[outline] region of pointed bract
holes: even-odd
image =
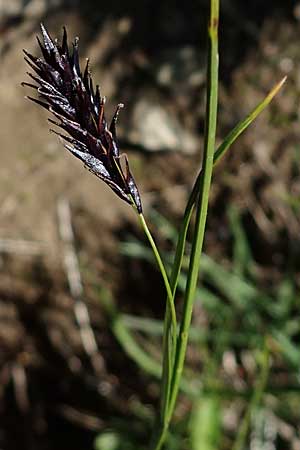
[[[63,27],[63,36],[61,46],[58,41],[52,39],[43,24],[41,24],[42,40],[37,38],[42,53],[42,57],[36,57],[24,50],[25,59],[35,74],[27,73],[37,84],[26,83],[22,84],[36,90],[39,98],[27,97],[37,104],[47,109],[60,121],[58,122],[49,119],[50,122],[67,132],[68,136],[53,130],[65,143],[64,146],[75,156],[81,160],[88,169],[102,180],[123,200],[132,205],[141,213],[142,209],[140,196],[133,177],[130,171],[126,154],[125,157],[125,174],[120,163],[120,153],[117,141],[116,126],[119,112],[123,105],[119,103],[109,128],[105,118],[104,111],[105,97],[101,97],[98,84],[94,90],[88,59],[82,76],[79,62],[78,43],[79,39],[75,38],[72,51],[69,50],[67,39],[67,30]]]

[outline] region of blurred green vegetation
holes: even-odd
[[[256,448],[291,448],[292,438],[298,439],[298,428],[300,408],[300,385],[299,381],[300,355],[299,341],[300,333],[300,295],[297,287],[296,272],[290,264],[282,273],[276,284],[267,284],[262,278],[262,269],[256,261],[237,208],[230,204],[227,211],[229,231],[231,235],[231,258],[216,262],[206,253],[203,258],[193,322],[186,368],[182,385],[182,396],[170,434],[167,448],[200,450],[229,449],[240,450],[253,447],[257,440],[261,446]],[[156,319],[119,313],[108,292],[102,290],[101,299],[111,320],[111,328],[124,351],[142,371],[156,378],[160,377],[160,340],[162,333],[162,322]],[[177,231],[168,219],[153,209],[150,215],[153,227],[157,232],[157,237],[165,249],[164,258],[171,265],[173,254],[168,249],[175,246]],[[146,243],[133,235],[129,235],[121,245],[121,251],[125,258],[143,260],[154,266],[153,256]],[[111,448],[126,449],[134,448],[135,439],[140,439],[143,433],[133,434],[131,446],[125,439],[121,439],[119,429],[115,428],[110,434],[100,436],[96,443],[97,450],[102,450],[104,439],[123,443]],[[150,408],[144,416],[137,414],[137,422],[144,421],[144,429],[149,429],[155,412]],[[186,259],[179,283],[179,291],[184,289],[188,259]]]

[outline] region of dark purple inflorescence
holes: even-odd
[[[94,90],[88,59],[82,76],[80,68],[78,50],[78,38],[74,40],[72,52],[68,47],[66,30],[64,27],[63,38],[60,45],[57,40],[52,40],[44,26],[41,25],[43,43],[37,38],[43,57],[35,57],[24,50],[25,60],[33,70],[35,74],[27,73],[36,84],[28,83],[21,83],[38,91],[38,98],[27,97],[31,100],[50,111],[59,121],[54,121],[50,119],[48,120],[69,134],[66,135],[51,129],[64,140],[64,146],[74,155],[82,161],[89,170],[109,185],[117,195],[128,203],[135,206],[140,214],[142,210],[140,196],[133,177],[130,171],[127,156],[123,155],[125,162],[123,169],[120,160],[120,154],[116,134],[116,126],[119,110],[123,105],[119,104],[109,127],[105,118],[104,111],[105,97],[101,97],[98,84]]]

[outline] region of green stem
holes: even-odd
[[[201,169],[196,179],[187,204],[185,210],[182,223],[179,231],[174,260],[171,274],[170,283],[173,294],[173,298],[175,298],[178,281],[183,259],[184,252],[187,233],[197,197],[202,181],[203,173]],[[243,120],[239,122],[227,136],[214,153],[214,166],[220,161],[226,152],[236,140],[268,105],[281,88],[286,80],[285,76],[280,82],[276,84],[268,94]],[[163,354],[163,366],[161,396],[161,417],[163,422],[166,418],[170,389],[170,375],[172,367],[172,361],[168,359],[171,353],[168,347],[170,345],[167,336],[170,324],[170,312],[167,304],[164,323]]]
[[[170,349],[170,340],[168,339],[170,327],[170,314],[169,305],[167,302],[164,324],[163,353],[163,367],[161,397],[161,431],[157,432],[158,439],[156,448],[160,448],[165,438],[168,426],[168,411],[170,398],[171,382],[171,378],[174,360],[173,357],[173,348]],[[203,186],[203,171],[201,170],[196,180],[186,206],[182,223],[180,228],[172,270],[170,283],[174,300],[182,263],[187,233],[191,217],[200,188]],[[281,88],[286,80],[285,76],[269,93],[248,115],[245,119],[238,123],[234,129],[229,133],[213,155],[213,165],[220,161],[222,157],[234,142],[268,105]],[[211,40],[210,57],[213,53],[213,41],[215,41],[216,57],[217,60],[217,36],[218,14],[214,18],[215,22],[211,21],[210,25],[215,25],[215,36],[209,35]],[[211,3],[211,8],[219,9],[219,5],[215,3],[215,7]],[[208,81],[210,76],[210,65],[208,76]],[[214,27],[210,26],[210,33]]]
[[[171,418],[175,405],[184,364],[189,330],[200,266],[200,260],[202,251],[208,206],[209,195],[213,169],[216,128],[217,111],[218,89],[218,32],[219,10],[219,0],[211,0],[211,7],[209,24],[208,28],[209,44],[207,99],[205,138],[202,175],[200,185],[200,192],[197,204],[195,230],[192,245],[188,276],[184,301],[183,314],[179,335],[172,381],[170,401],[167,420],[167,426]]]
[[[171,344],[168,338],[169,334],[170,324],[171,319],[169,306],[167,304],[164,321],[163,346],[163,368],[161,384],[161,406],[160,410],[161,414],[161,422],[163,428],[168,415],[168,411],[170,398],[170,394],[172,379],[172,373],[176,349],[170,349]],[[170,283],[174,300],[179,276],[182,264],[185,245],[188,228],[193,210],[193,196],[191,196],[186,208],[185,211],[181,228],[179,235],[175,253],[174,261],[171,274]],[[193,191],[197,188],[195,187]]]
[[[201,169],[196,179],[187,204],[185,210],[182,223],[179,231],[174,260],[171,274],[170,283],[173,294],[173,298],[175,298],[178,281],[183,259],[184,252],[187,233],[197,197],[202,181],[203,173]],[[284,76],[272,89],[268,94],[243,120],[239,122],[227,136],[214,153],[214,166],[219,162],[227,151],[235,141],[248,127],[256,118],[268,105],[281,88],[287,79]],[[167,304],[164,323],[163,344],[163,366],[161,394],[161,406],[160,410],[162,423],[165,420],[169,401],[171,378],[171,373],[173,362],[173,357],[170,361],[171,352],[169,339],[167,338],[170,327],[170,312]]]
[[[176,313],[173,294],[165,268],[156,245],[145,220],[143,214],[139,214],[139,219],[142,227],[148,239],[151,246],[164,281],[167,294],[166,312],[165,315],[163,339],[163,366],[161,388],[161,405],[160,409],[161,413],[160,421],[163,421],[163,418],[166,413],[170,392],[172,368],[174,361],[174,357],[176,349],[177,329],[177,324]]]
[[[167,303],[170,310],[172,325],[174,335],[176,336],[177,323],[176,314],[173,296],[168,277],[165,267],[162,261],[161,257],[154,240],[148,227],[144,217],[142,213],[138,214],[141,226],[147,237],[152,249],[164,282],[167,294]]]
[[[202,181],[203,173],[201,169],[196,179],[187,204],[185,210],[183,220],[179,232],[175,255],[170,282],[174,297],[175,297],[178,280],[181,268],[187,233],[192,214]],[[256,118],[269,104],[282,87],[285,82],[287,77],[285,76],[277,83],[263,100],[241,121],[235,126],[231,132],[226,136],[224,140],[216,150],[214,154],[214,167],[220,161],[227,151],[235,141],[248,127]]]

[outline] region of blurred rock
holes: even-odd
[[[24,8],[24,15],[29,18],[36,18],[40,17],[46,13],[49,7],[51,7],[52,1],[42,0],[30,0],[26,5]],[[55,2],[55,6],[57,6],[58,1]]]
[[[133,110],[131,129],[129,137],[131,141],[140,145],[150,150],[156,151],[163,150],[173,150],[191,153],[195,152],[198,147],[198,142],[195,136],[190,132],[184,129],[174,114],[165,107],[152,99],[145,97],[137,100]]]

